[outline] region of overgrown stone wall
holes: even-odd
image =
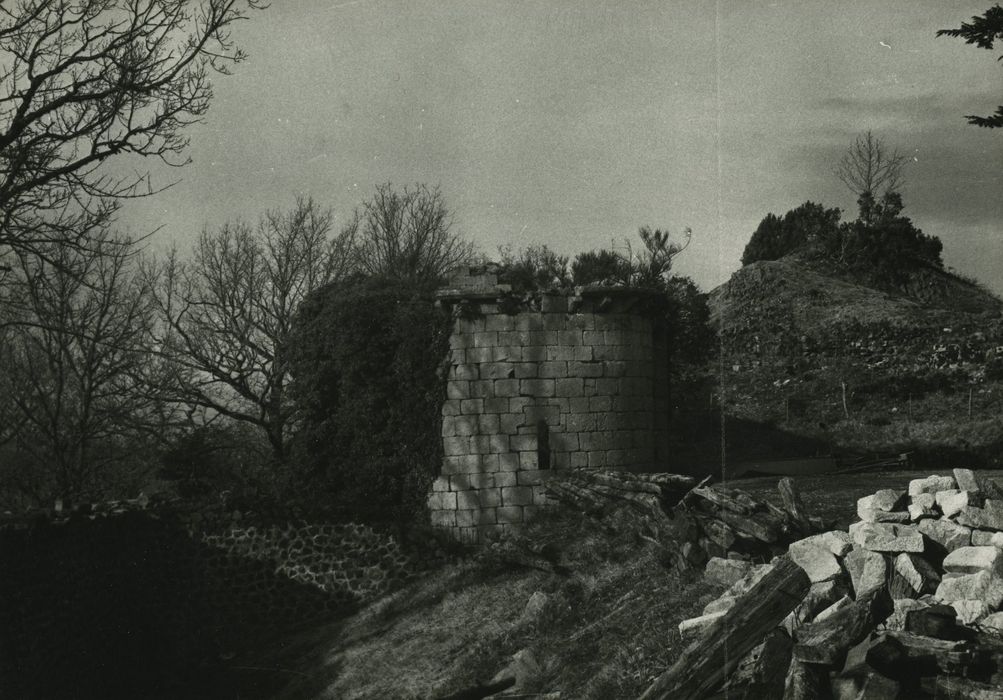
[[[552,469],[601,468],[620,470],[652,470],[665,463],[665,440],[668,424],[668,353],[662,296],[654,292],[616,288],[577,288],[573,293],[515,296],[488,275],[440,292],[439,298],[456,316],[450,348],[447,396],[442,415],[443,463],[429,500],[433,525],[449,529],[461,542],[478,543],[493,534],[502,533],[532,517],[546,503],[545,482]]]
[[[0,527],[0,698],[57,697],[192,697],[189,691],[207,681],[198,674],[218,664],[219,654],[240,649],[298,625],[323,621],[372,599],[417,574],[421,563],[402,549],[394,537],[360,524],[228,525],[207,531],[190,527],[185,515],[166,504],[120,502],[67,513],[37,513],[30,519],[6,517]]]

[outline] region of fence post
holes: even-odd
[[[849,415],[847,402],[846,389],[846,385],[845,381],[841,381],[842,391],[842,403],[844,411],[844,415],[847,420],[849,419]]]

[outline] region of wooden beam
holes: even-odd
[[[847,650],[861,641],[891,614],[895,607],[886,587],[873,591],[834,613],[823,621],[806,624],[794,630],[796,642],[794,656],[800,661],[831,666],[842,666]]]
[[[641,696],[641,700],[674,700],[682,698],[705,698],[716,690],[734,670],[749,651],[763,640],[764,636],[781,622],[804,598],[810,587],[810,581],[804,570],[785,556],[777,559],[770,571],[697,639],[686,648],[674,664],[655,681]]]

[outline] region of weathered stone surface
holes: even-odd
[[[924,548],[923,537],[916,526],[885,523],[856,522],[850,525],[849,532],[855,544],[866,549],[883,552],[922,552]]]
[[[944,551],[949,552],[963,546],[971,545],[972,529],[945,519],[934,520],[926,519],[919,522],[918,529],[922,534],[943,547]]]
[[[978,480],[973,470],[957,468],[953,470],[953,475],[957,484],[957,488],[964,491],[975,492],[979,492],[980,489]]]
[[[844,559],[843,563],[851,578],[854,594],[858,598],[872,591],[885,585],[887,574],[887,566],[885,558],[881,554],[862,548],[852,550]]]
[[[979,626],[990,628],[1003,633],[1003,612],[997,612],[988,615],[979,621]]]
[[[911,502],[907,508],[911,519],[915,521],[925,517],[932,517],[936,516],[937,512],[935,508],[935,494],[925,493],[911,497]]]
[[[999,531],[1003,531],[1003,502],[995,500],[986,500],[983,507],[967,506],[957,515],[957,523],[978,529]]]
[[[836,557],[844,557],[853,547],[849,534],[844,531],[835,530],[810,536],[792,544],[791,547],[817,545],[825,548],[832,552]]]
[[[730,586],[743,578],[752,568],[752,563],[744,560],[734,559],[726,559],[718,557],[711,557],[707,564],[704,575],[704,579]]]
[[[894,610],[885,623],[886,629],[894,631],[900,631],[906,629],[906,621],[907,615],[910,611],[922,609],[931,606],[928,602],[921,600],[909,598],[899,598],[894,600]]]
[[[905,501],[906,491],[888,489],[884,489],[874,492],[870,506],[879,511],[890,512],[899,509],[899,506]]]
[[[744,576],[740,580],[736,582],[726,591],[725,595],[731,596],[737,598],[743,595],[758,583],[773,567],[773,563],[767,564],[754,565],[752,569]]]
[[[943,567],[946,572],[963,574],[970,573],[975,573],[982,570],[993,571],[1003,570],[1003,551],[992,545],[968,546],[957,549],[947,555],[943,562]]]
[[[971,534],[971,544],[975,546],[984,546],[988,545],[1003,548],[1003,532],[999,532],[979,530],[973,530]]]
[[[937,492],[935,496],[937,504],[945,517],[951,517],[961,512],[965,507],[969,505],[969,492],[954,489]]]
[[[816,537],[812,537],[792,543],[789,547],[789,554],[792,560],[800,566],[808,575],[812,583],[816,583],[837,578],[842,574],[842,569],[835,555],[821,539]]]
[[[970,625],[981,620],[990,614],[991,610],[985,601],[981,600],[976,600],[966,599],[952,601],[950,605],[954,608],[957,613],[957,621],[962,624]]]
[[[848,593],[847,588],[841,582],[833,580],[812,584],[808,593],[802,601],[783,621],[783,626],[789,633],[793,634],[794,629],[802,624],[812,621],[819,612],[828,607]]]
[[[875,522],[907,522],[910,518],[908,511],[894,511],[890,512],[879,508],[875,505],[876,493],[859,499],[857,503],[857,512],[858,516],[862,521],[874,523]]]
[[[988,571],[979,571],[978,573],[955,575],[945,575],[938,587],[935,595],[937,599],[949,603],[959,600],[981,600],[987,603],[991,609],[997,609],[1003,601],[1003,580]]]
[[[908,489],[908,495],[913,496],[923,493],[937,493],[935,492],[956,488],[957,484],[952,476],[944,476],[932,475],[925,478],[911,480]]]
[[[895,559],[893,563],[894,574],[889,584],[893,598],[914,598],[925,593],[933,593],[942,579],[935,568],[920,555],[905,553],[901,553]]]

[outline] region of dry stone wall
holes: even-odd
[[[664,462],[668,416],[667,345],[660,295],[646,291],[602,288],[577,289],[574,293],[515,297],[489,277],[440,292],[440,300],[451,308],[456,318],[450,342],[447,399],[442,410],[443,463],[429,500],[433,525],[450,529],[461,542],[476,543],[521,524],[546,504],[544,481],[553,470],[600,468],[625,471],[652,469]]]

